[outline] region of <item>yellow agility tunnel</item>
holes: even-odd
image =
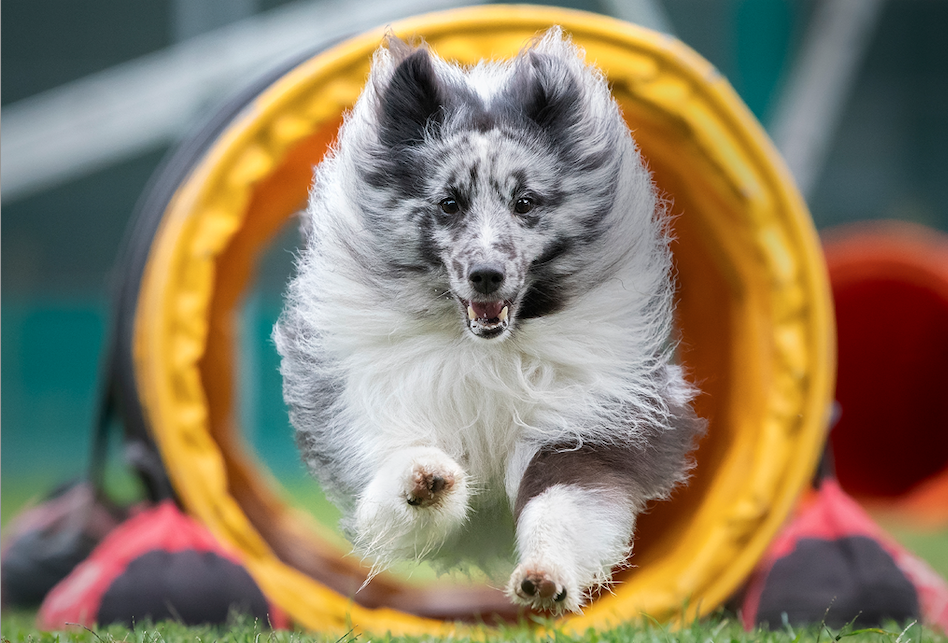
[[[421,37],[442,57],[466,63],[515,55],[535,34],[558,23],[605,74],[661,190],[673,204],[682,361],[703,392],[696,407],[710,422],[690,485],[640,518],[632,567],[618,573],[614,593],[603,593],[580,615],[564,617],[559,624],[568,632],[603,627],[646,614],[661,621],[709,613],[729,597],[752,569],[810,479],[822,449],[834,386],[835,345],[829,289],[819,243],[806,207],[768,137],[726,81],[710,64],[675,39],[609,18],[569,10],[523,6],[486,6],[421,16],[390,25],[399,37]],[[181,503],[240,557],[265,594],[302,627],[342,634],[353,628],[368,634],[448,634],[468,627],[462,623],[518,614],[498,591],[485,586],[448,588],[411,584],[383,574],[357,593],[366,573],[354,559],[342,556],[303,516],[283,502],[274,478],[242,442],[235,414],[236,309],[271,238],[305,202],[313,170],[332,141],[345,113],[355,102],[384,33],[381,29],[345,41],[275,74],[217,120],[190,149],[187,169],[165,174],[146,205],[150,245],[139,253],[141,280],[126,291],[128,370],[141,415]]]

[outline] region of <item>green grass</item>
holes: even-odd
[[[944,578],[948,578],[948,525],[937,528],[896,522],[893,518],[884,521],[880,520],[880,524],[886,531],[909,551],[924,560],[939,574]]]
[[[449,640],[459,643],[478,641],[512,643],[733,643],[755,642],[770,643],[833,643],[837,641],[849,642],[910,643],[948,643],[948,637],[914,623],[902,627],[894,623],[882,628],[858,629],[848,626],[836,630],[822,625],[803,628],[785,627],[776,631],[759,630],[746,633],[734,617],[722,613],[678,629],[646,620],[637,624],[626,624],[607,631],[590,631],[576,636],[553,630],[540,631],[527,625],[477,631],[472,638],[462,637]],[[260,623],[238,618],[225,626],[186,626],[173,622],[140,625],[133,629],[115,625],[92,629],[76,626],[65,632],[39,632],[33,625],[34,614],[26,612],[4,613],[2,620],[2,643],[185,643],[208,643],[214,641],[237,643],[431,643],[442,639],[430,637],[370,637],[353,630],[342,638],[295,631],[268,631]]]
[[[509,643],[707,643],[711,642],[740,643],[755,641],[766,643],[822,643],[871,641],[883,643],[948,643],[948,637],[916,624],[905,627],[893,623],[882,629],[860,630],[849,627],[834,629],[814,626],[802,629],[786,627],[775,632],[765,631],[745,632],[735,616],[722,613],[678,630],[649,621],[576,636],[557,631],[547,634],[526,626],[481,631],[474,640]],[[300,632],[270,632],[257,623],[238,620],[227,626],[188,627],[174,622],[141,625],[133,629],[111,626],[91,630],[76,626],[65,632],[41,632],[34,627],[35,612],[4,611],[0,620],[3,642],[47,643],[173,643],[223,641],[238,643],[411,643],[433,643],[438,638],[386,637],[369,637],[362,633],[354,632],[343,638]],[[922,531],[906,526],[886,523],[886,527],[901,541],[924,558],[941,573],[948,575],[948,530]],[[286,485],[283,491],[288,503],[309,513],[325,524],[334,524],[338,519],[338,512],[309,482]],[[45,487],[39,484],[3,484],[2,505],[5,524],[14,507],[20,508],[28,499],[41,497],[36,491]],[[406,582],[423,582],[436,574],[414,569],[412,574],[404,573]],[[120,495],[135,495],[125,480],[117,479],[111,488]],[[470,639],[451,639],[460,643]]]

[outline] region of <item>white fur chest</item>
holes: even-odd
[[[408,446],[436,446],[458,461],[471,477],[475,486],[483,491],[502,492],[508,461],[519,442],[553,442],[574,437],[583,430],[576,422],[577,417],[593,415],[604,386],[611,379],[607,360],[595,358],[588,332],[585,341],[557,340],[563,330],[551,319],[508,341],[493,342],[451,333],[423,333],[356,350],[346,361],[347,386],[344,398],[352,427],[359,436],[365,455],[377,462],[393,451]]]
[[[550,392],[537,388],[536,373],[539,369],[510,346],[485,346],[482,340],[471,341],[467,338],[451,341],[446,338],[427,336],[401,340],[380,350],[363,351],[354,359],[364,364],[350,369],[346,394],[347,405],[374,458],[381,459],[391,452],[407,446],[437,446],[460,463],[471,477],[474,486],[483,490],[502,488],[507,460],[524,433],[537,425]]]

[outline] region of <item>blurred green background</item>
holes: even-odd
[[[448,2],[310,2],[275,0],[87,0],[5,0],[2,5],[2,105],[4,117],[2,195],[2,483],[0,487],[3,524],[29,500],[47,492],[57,483],[82,474],[88,465],[102,348],[108,334],[110,273],[133,207],[156,166],[178,138],[254,75],[243,71],[219,81],[162,131],[136,140],[134,127],[113,141],[115,150],[61,172],[21,171],[10,141],[42,120],[44,110],[62,96],[73,97],[96,90],[95,79],[134,77],[135,65],[152,70],[227,36],[239,39],[248,28],[286,24],[294,14],[331,16],[319,37],[327,41],[418,9],[452,5]],[[913,220],[948,232],[948,37],[948,3],[938,0],[893,0],[883,4],[854,67],[838,118],[827,136],[825,154],[807,196],[818,229],[858,220],[888,218]],[[626,17],[639,15],[680,38],[718,67],[766,127],[772,125],[818,4],[811,0],[665,0],[660,2],[576,0],[554,4]],[[273,247],[244,306],[240,361],[240,411],[249,442],[291,493],[305,495],[308,483],[298,461],[280,393],[278,360],[269,338],[290,266],[296,233],[289,229]],[[902,536],[948,574],[948,537],[906,531]],[[225,49],[214,49],[222,56],[239,56]]]

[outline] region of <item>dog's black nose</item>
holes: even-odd
[[[502,268],[496,265],[486,264],[477,264],[472,267],[468,278],[473,288],[478,292],[485,294],[490,294],[496,291],[503,283],[505,276]]]

